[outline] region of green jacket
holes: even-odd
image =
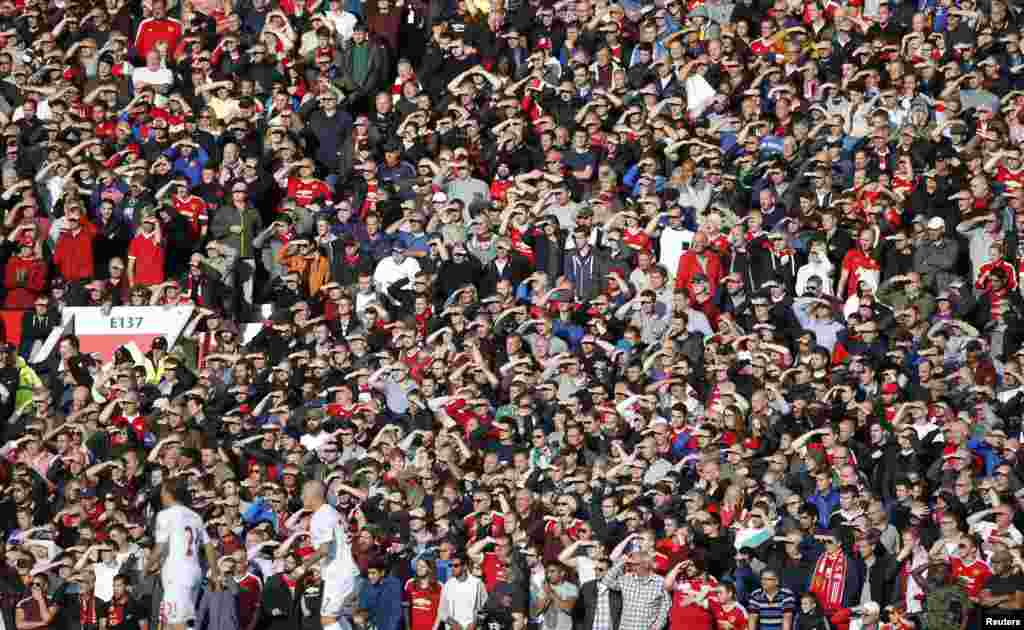
[[[959,584],[940,588],[928,594],[925,603],[924,619],[926,630],[961,630],[964,618],[970,609],[970,604],[966,590]]]

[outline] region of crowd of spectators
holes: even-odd
[[[195,630],[321,630],[321,583],[301,494],[305,482],[318,481],[347,524],[361,578],[340,624],[363,630],[963,630],[1024,608],[1024,457],[1024,306],[1018,274],[1024,267],[1024,65],[1021,6],[1001,0],[89,0],[0,0],[0,256],[3,308],[22,312],[19,331],[0,331],[0,623],[5,630],[159,630],[162,586],[146,569],[163,480],[184,478],[230,588],[204,590]],[[192,309],[182,334],[128,342],[107,356],[83,351],[63,312],[71,307]]]

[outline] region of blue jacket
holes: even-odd
[[[828,528],[831,514],[839,505],[839,492],[832,488],[827,495],[823,495],[817,492],[810,497],[809,501],[814,505],[818,512],[819,527]]]
[[[202,170],[209,160],[209,154],[201,147],[196,147],[191,155],[189,159],[184,158],[178,149],[172,147],[164,152],[165,156],[173,161],[173,173],[186,177],[189,181],[191,186],[197,186],[201,181],[201,176]]]
[[[385,577],[377,584],[368,581],[359,595],[359,605],[368,611],[370,622],[374,624],[378,630],[399,630],[403,620],[402,597],[402,586],[398,578],[389,575]]]

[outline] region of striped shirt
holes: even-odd
[[[758,630],[777,630],[783,628],[783,619],[785,612],[792,614],[795,610],[795,596],[792,590],[780,587],[773,597],[769,597],[763,589],[759,589],[751,595],[747,606],[747,612],[751,615],[758,615]]]

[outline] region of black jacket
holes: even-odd
[[[61,321],[61,316],[55,309],[50,308],[45,318],[40,318],[34,310],[25,312],[22,317],[21,336],[18,354],[27,361],[35,341],[44,342],[51,332]]]
[[[179,280],[182,292],[191,298],[196,304],[219,312],[228,309],[230,292],[221,280],[219,272],[211,267],[203,265],[197,274],[193,275],[190,270],[183,276]]]
[[[866,580],[870,579],[871,599],[879,604],[883,608],[893,602],[893,596],[896,591],[900,565],[895,555],[886,554],[882,546],[878,545],[876,551],[876,560],[869,573],[863,559],[858,556],[851,561],[858,565],[857,570],[861,576],[861,584]]]
[[[263,630],[293,630],[298,627],[301,619],[298,603],[302,592],[297,584],[294,590],[289,588],[283,579],[283,575],[279,573],[274,575],[267,579],[262,594],[261,626]]]
[[[503,269],[499,271],[497,264],[494,260],[484,267],[479,289],[482,295],[491,295],[495,293],[497,283],[503,279],[508,279],[513,285],[517,285],[529,275],[532,270],[528,260],[524,257],[514,252],[510,252],[510,257]]]
[[[598,598],[597,580],[591,580],[581,585],[577,608],[582,608],[582,616],[576,618],[581,619],[581,623],[578,627],[582,630],[592,630],[597,607]],[[618,629],[622,611],[622,593],[608,588],[607,593],[611,615],[611,626],[613,630]]]

